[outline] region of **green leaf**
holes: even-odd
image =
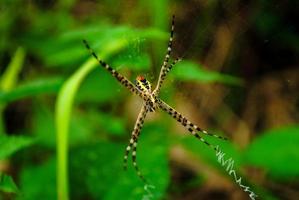
[[[97,122],[102,129],[108,133],[114,135],[125,135],[127,130],[126,131],[125,121],[123,118],[114,116],[109,114],[103,113],[98,113],[98,114],[95,119],[97,120]],[[108,126],[106,125],[109,124]]]
[[[22,136],[0,136],[0,160],[4,159],[8,157],[19,150],[33,144],[34,141],[30,138]]]
[[[74,188],[71,199],[78,199],[87,198],[86,194],[90,194],[92,198],[90,199],[104,199],[108,200],[117,199],[142,199],[149,195],[150,192],[153,197],[150,199],[160,199],[164,196],[169,180],[169,172],[167,155],[168,149],[167,141],[162,133],[165,132],[165,128],[158,126],[150,125],[146,125],[142,131],[138,146],[140,146],[137,153],[138,159],[138,164],[141,171],[150,184],[156,187],[148,189],[151,191],[144,191],[144,183],[139,179],[130,159],[129,159],[127,172],[123,170],[123,161],[124,151],[128,142],[120,144],[107,141],[99,141],[82,146],[71,152],[70,157],[70,178],[71,187]]]
[[[2,78],[0,80],[0,89],[4,91],[7,91],[13,88],[17,81],[18,75],[20,72],[22,68],[25,56],[25,52],[23,48],[19,47],[3,75],[2,74]]]
[[[16,185],[11,177],[0,172],[0,191],[6,192],[9,193],[18,193],[19,191],[18,187]]]
[[[56,199],[56,195],[55,188],[56,184],[55,171],[55,159],[50,159],[45,162],[38,165],[31,166],[27,166],[21,171],[20,178],[20,186],[21,194],[18,199],[21,200],[31,200],[42,199],[49,200]]]
[[[76,66],[76,64],[86,58],[88,54],[83,44],[81,42],[83,38],[90,42],[92,48],[97,52],[101,51],[108,48],[115,41],[123,40],[129,48],[131,52],[139,53],[140,45],[147,39],[165,39],[167,38],[165,33],[156,29],[150,28],[141,30],[126,26],[113,26],[101,23],[98,23],[90,26],[78,28],[53,37],[47,38],[47,41],[40,37],[37,41],[35,35],[24,37],[25,41],[32,50],[33,53],[37,53],[49,67],[67,67]],[[34,37],[31,40],[30,37]]]
[[[76,102],[101,103],[107,103],[108,101],[113,102],[121,97],[124,90],[124,88],[107,72],[99,67],[87,75],[84,81],[81,85],[78,91],[78,95],[76,97]]]
[[[6,104],[1,102],[1,93],[10,91],[16,85],[18,78],[18,76],[22,68],[25,57],[25,52],[23,48],[21,47],[19,47],[16,51],[11,61],[1,77],[0,78],[0,135],[2,135],[5,131],[5,127],[3,117],[3,111],[6,106]]]
[[[34,106],[32,120],[32,133],[38,141],[38,144],[50,148],[56,148],[56,139],[54,134],[56,130],[55,129],[55,123],[53,110],[43,104],[44,103],[37,100],[34,100]],[[85,143],[93,139],[92,138],[91,134],[96,134],[95,130],[99,127],[98,115],[92,116],[88,113],[76,110],[71,120],[70,125],[70,131],[72,134],[70,135],[69,142],[70,145],[75,146],[79,144]]]
[[[241,85],[243,81],[239,78],[229,75],[222,74],[217,72],[208,71],[202,68],[196,64],[192,62],[186,61],[182,61],[175,66],[174,66],[173,70],[173,74],[176,79],[184,81],[198,81],[204,83],[211,83],[216,82],[228,84],[233,85]]]
[[[263,168],[269,175],[277,178],[284,179],[294,178],[299,176],[299,155],[298,151],[299,137],[299,126],[291,126],[287,127],[271,130],[264,133],[253,141],[248,148],[244,156],[244,160],[248,165],[252,165]]]
[[[131,159],[128,160],[128,171],[122,171],[120,178],[116,180],[114,186],[106,194],[104,200],[122,199],[125,195],[129,199],[151,199],[156,200],[160,199],[165,196],[166,190],[169,183],[170,174],[169,169],[168,162],[168,149],[169,145],[168,141],[165,137],[166,129],[165,127],[151,124],[150,125],[146,124],[142,131],[141,135],[139,139],[139,147],[137,152],[139,168],[146,179],[148,180],[149,184],[148,190],[143,189],[146,186],[139,178],[133,168],[132,162],[130,162]],[[123,158],[123,151],[126,146],[126,143],[122,148],[120,162],[122,162]],[[118,168],[122,168],[122,163],[119,163]]]
[[[93,143],[89,143],[88,145],[84,145],[77,148],[70,153],[70,181],[71,187],[75,189],[71,195],[75,197],[70,199],[81,199],[85,197],[85,194],[89,194],[93,196],[98,197],[97,199],[101,199],[100,197],[104,195],[109,189],[109,187],[113,187],[115,180],[119,178],[121,170],[121,166],[122,162],[121,158],[122,156],[121,145],[107,142],[102,142],[98,141]],[[116,170],[118,165],[119,170]]]
[[[39,80],[34,80],[28,83],[19,86],[14,89],[11,90],[6,92],[0,92],[0,102],[10,102],[25,98],[26,98],[42,94],[55,93],[58,91],[63,82],[61,78],[47,78]]]
[[[37,140],[38,140],[38,144],[44,146],[49,147],[53,147],[53,149],[56,145],[56,139],[54,134],[55,132],[54,113],[46,106],[37,100],[34,103],[31,128],[32,126],[32,133]]]
[[[113,66],[117,66],[117,68],[124,66],[125,67],[134,71],[134,72],[138,72],[146,70],[149,70],[150,68],[151,63],[149,55],[142,53],[133,53],[129,51],[125,51],[120,54],[117,55],[113,61]]]

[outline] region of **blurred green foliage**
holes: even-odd
[[[11,193],[18,193],[19,191],[17,187],[11,177],[7,175],[0,173],[0,190],[4,192]]]
[[[249,146],[244,158],[246,162],[246,164],[255,166],[260,167],[266,170],[268,174],[277,179],[288,180],[299,176],[299,154],[295,152],[299,143],[299,126],[291,126],[282,128],[268,131],[258,138]],[[267,148],[264,147],[267,146]]]
[[[0,2],[0,55],[1,59],[0,80],[0,166],[8,161],[8,168],[0,172],[0,191],[4,192],[4,198],[15,192],[15,198],[29,200],[44,199],[73,199],[162,199],[167,197],[171,178],[168,153],[172,146],[179,145],[221,173],[225,174],[217,162],[214,152],[192,137],[182,138],[173,133],[183,132],[173,128],[176,122],[166,115],[159,116],[159,120],[147,121],[142,131],[138,146],[138,165],[151,185],[146,190],[131,166],[126,173],[122,168],[123,155],[133,124],[130,111],[131,93],[118,84],[111,75],[99,66],[82,44],[82,39],[86,39],[100,57],[131,80],[139,73],[144,73],[152,81],[160,67],[155,65],[165,51],[168,37],[169,18],[166,11],[170,3],[166,1],[140,1],[136,12],[139,16],[147,5],[152,9],[150,13],[150,25],[144,25],[140,28],[124,23],[114,23],[113,15],[117,20],[116,11],[122,9],[118,1],[102,1],[96,4],[103,13],[98,14],[88,10],[94,8],[80,1],[66,0],[45,2],[41,1],[31,1],[26,3],[15,0]],[[206,138],[209,142],[219,145],[228,157],[232,157],[235,161],[236,168],[250,166],[263,169],[268,176],[276,180],[289,181],[299,177],[299,159],[297,149],[299,142],[299,126],[289,126],[279,129],[275,129],[261,133],[245,148],[241,150],[231,142],[224,142],[211,138]],[[169,77],[177,83],[208,84],[214,83],[237,87],[242,87],[244,83],[242,79],[232,75],[208,70],[194,62],[186,59],[175,66]],[[18,113],[20,118],[25,118],[25,124],[6,124],[4,111],[18,104],[29,109],[24,113]],[[257,20],[255,25],[262,34],[266,34],[274,30],[278,20],[273,14],[263,14],[263,20]],[[177,84],[165,83],[168,93],[162,98],[172,103],[178,90]],[[252,183],[268,199],[275,198],[258,184]],[[204,184],[204,180],[199,173],[195,179],[195,184]],[[212,20],[206,16],[204,20],[208,28]],[[140,105],[134,102],[132,106],[138,109]],[[291,35],[292,41],[298,41],[296,36]]]

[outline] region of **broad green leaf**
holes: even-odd
[[[56,147],[56,138],[54,134],[55,132],[55,124],[54,115],[53,111],[40,102],[35,100],[34,111],[32,121],[32,132],[38,140],[38,144],[43,146],[52,148]],[[70,125],[70,130],[71,134],[69,140],[70,145],[74,146],[92,140],[91,134],[97,134],[93,131],[98,127],[98,122],[96,118],[92,119],[91,118],[88,113],[77,111],[75,113],[71,120]]]
[[[125,124],[125,119],[119,117],[104,113],[98,113],[97,117],[95,118],[100,127],[102,127],[102,130],[108,133],[108,134],[117,135],[125,135],[127,132]],[[109,124],[108,126],[106,125]]]
[[[140,45],[147,39],[166,39],[166,34],[163,32],[156,29],[148,28],[150,29],[138,29],[126,26],[113,26],[101,23],[97,23],[97,24],[68,31],[54,37],[47,38],[47,40],[40,39],[35,41],[35,38],[30,39],[30,36],[25,38],[25,42],[29,45],[33,52],[38,54],[45,62],[49,67],[66,67],[75,66],[89,55],[88,52],[82,42],[85,38],[90,44],[93,49],[97,52],[105,49],[114,41],[124,40],[130,52],[135,52],[134,54],[130,53],[128,54],[132,56],[132,58],[137,57],[137,64],[135,61],[135,65],[139,66],[144,63],[148,65],[148,60],[140,59],[138,61],[138,56],[134,56],[135,54],[139,53]],[[130,61],[133,62],[134,58]]]
[[[134,72],[138,72],[146,70],[150,70],[150,67],[151,63],[149,55],[141,53],[142,52],[136,53],[128,51],[125,51],[120,54],[117,55],[113,61],[113,66],[116,66],[116,68],[125,67],[134,71]]]
[[[186,61],[182,61],[173,67],[173,75],[176,79],[184,81],[198,81],[204,83],[211,83],[216,82],[228,84],[233,85],[241,85],[243,81],[239,78],[229,75],[227,75],[216,72],[209,71],[204,69],[196,64],[192,62]]]
[[[50,109],[37,100],[36,99],[33,109],[32,122],[31,127],[32,125],[32,133],[38,141],[38,144],[44,146],[51,147],[55,147],[56,143],[56,139],[54,134],[53,133],[55,132],[54,113],[50,111]]]
[[[268,174],[274,177],[284,179],[288,179],[296,177],[299,177],[299,153],[298,149],[299,139],[299,126],[291,126],[287,127],[271,130],[264,133],[260,136],[255,139],[249,146],[244,156],[244,160],[246,164],[255,166],[263,168]]]
[[[165,129],[161,127],[152,125],[146,125],[142,131],[138,146],[138,164],[141,171],[146,178],[155,188],[150,187],[148,191],[144,191],[144,184],[138,177],[135,170],[133,169],[131,159],[129,159],[127,172],[123,170],[123,161],[124,151],[129,140],[121,144],[104,141],[99,141],[79,147],[70,153],[70,171],[71,187],[74,188],[71,199],[78,199],[87,198],[85,194],[90,194],[93,199],[124,199],[142,199],[149,195],[149,191],[153,197],[150,199],[161,199],[165,194],[169,179],[169,173],[167,155],[168,145],[164,135]]]
[[[52,200],[57,198],[55,189],[56,185],[55,172],[55,159],[50,159],[45,162],[40,164],[36,164],[32,166],[27,166],[21,171],[20,178],[20,188],[21,194],[18,199],[21,200],[34,200],[39,199]]]
[[[122,159],[122,145],[106,142],[101,142],[97,140],[97,142],[91,143],[82,146],[75,149],[70,152],[70,185],[72,188],[76,188],[71,195],[71,199],[80,199],[84,198],[86,194],[100,198],[102,196],[109,190],[109,187],[113,187],[115,180],[119,178],[121,170]],[[120,170],[115,170],[118,168]]]
[[[4,159],[8,157],[19,150],[33,144],[34,141],[31,138],[23,136],[0,136],[0,160]]]
[[[18,187],[16,185],[11,177],[0,172],[0,191],[10,193],[18,193],[19,191]]]
[[[87,75],[84,81],[81,85],[78,91],[78,95],[76,97],[76,102],[100,103],[115,102],[120,98],[124,92],[127,92],[125,88],[120,85],[111,74],[100,68],[100,66]]]
[[[19,86],[9,91],[5,92],[0,92],[0,102],[9,102],[19,100],[19,99],[26,98],[42,94],[55,93],[58,91],[63,82],[61,78],[47,78],[43,79],[37,80],[32,80],[32,81]]]
[[[128,164],[129,166],[128,171],[122,171],[121,177],[117,179],[114,185],[106,195],[104,199],[107,200],[120,199],[125,196],[129,199],[151,199],[155,200],[162,199],[165,195],[167,187],[169,183],[170,174],[168,164],[168,142],[165,128],[161,126],[151,125],[145,125],[144,129],[143,129],[139,140],[137,156],[138,156],[137,161],[138,159],[139,168],[149,183],[147,186],[148,190],[143,189],[146,185],[137,177],[130,158]],[[121,162],[118,166],[119,169],[123,166]],[[122,156],[120,160],[122,162],[123,159],[123,151],[122,152]],[[122,149],[123,150],[126,146],[125,144]]]

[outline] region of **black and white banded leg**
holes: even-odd
[[[163,81],[164,81],[166,73],[168,66],[168,64],[170,56],[172,49],[173,42],[174,28],[174,16],[173,14],[172,21],[170,36],[167,49],[167,52],[164,59],[160,72],[159,77],[156,88],[155,88],[154,92],[157,96],[158,95]]]
[[[175,65],[183,59],[179,58],[178,58],[174,60],[171,64],[164,68],[163,72],[162,70],[161,72],[159,80],[160,80],[159,85],[159,90],[154,89],[156,90],[154,91],[157,96],[160,90],[160,86],[161,87],[166,77],[166,76],[170,71],[173,67]]]
[[[215,150],[216,151],[217,151],[216,147],[213,145],[204,140],[198,133],[199,132],[203,133],[203,134],[218,138],[223,140],[227,140],[226,138],[221,136],[209,133],[207,131],[203,130],[193,123],[180,113],[163,101],[159,99],[158,104],[160,108],[161,109],[167,113],[180,123],[193,135],[199,139],[204,143]]]
[[[137,159],[137,150],[138,138],[140,134],[140,132],[143,126],[144,120],[148,111],[148,106],[145,104],[144,104],[140,111],[136,121],[135,124],[130,140],[129,144],[126,149],[124,159],[124,168],[126,171],[127,167],[127,162],[130,151],[132,150],[132,159],[133,165],[138,175],[145,183],[146,181],[144,177],[141,173],[138,167],[136,157]]]
[[[111,67],[106,63],[100,59],[98,57],[95,52],[91,49],[87,41],[85,40],[83,40],[83,42],[86,47],[89,51],[92,56],[97,60],[101,67],[102,66],[104,68],[114,77],[125,87],[131,91],[131,92],[136,94],[140,96],[142,99],[146,100],[147,98],[147,96],[142,92],[129,80],[124,76],[122,75],[117,71]]]

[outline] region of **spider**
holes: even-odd
[[[215,150],[217,153],[217,148],[213,145],[209,143],[199,135],[198,131],[203,134],[219,138],[220,139],[227,140],[226,138],[216,135],[207,132],[199,127],[193,123],[180,113],[163,101],[159,96],[160,89],[164,81],[166,76],[175,64],[181,60],[180,58],[175,59],[170,65],[169,62],[170,56],[172,49],[174,30],[174,14],[172,18],[171,28],[167,51],[160,72],[158,81],[156,86],[153,91],[149,81],[143,76],[137,76],[134,84],[129,80],[114,69],[105,62],[103,60],[99,59],[95,52],[91,49],[87,41],[83,40],[84,44],[91,54],[98,62],[101,66],[111,73],[111,75],[117,79],[121,84],[132,92],[141,97],[143,101],[143,105],[136,120],[134,128],[128,145],[125,152],[124,161],[124,169],[127,170],[127,162],[130,151],[132,150],[132,157],[133,165],[138,175],[142,181],[147,182],[143,175],[141,173],[138,167],[136,159],[137,145],[138,141],[145,118],[148,112],[154,112],[159,109],[163,110],[185,127],[190,133],[208,146]]]

